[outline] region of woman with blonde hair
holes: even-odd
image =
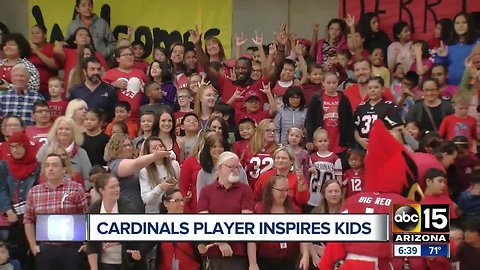
[[[66,108],[65,115],[65,116],[73,119],[79,130],[82,134],[86,131],[86,129],[84,125],[84,121],[86,114],[88,110],[88,106],[86,102],[84,100],[80,99],[74,99],[70,101],[69,102]]]
[[[72,164],[72,169],[77,172],[81,178],[82,185],[87,189],[89,189],[91,185],[89,181],[89,172],[91,168],[91,164],[86,151],[81,148],[83,141],[83,137],[72,117],[62,116],[57,118],[51,128],[47,136],[48,143],[43,145],[39,150],[36,156],[38,161],[42,162],[47,155],[47,150],[51,147],[56,147],[65,150],[67,156],[70,160]]]
[[[289,187],[289,196],[296,207],[301,208],[308,202],[310,194],[309,193],[307,181],[303,173],[303,169],[298,166],[294,153],[288,148],[282,147],[275,150],[273,154],[273,168],[260,175],[254,187],[254,199],[257,201],[261,201],[265,186],[268,181],[272,176],[279,175],[287,178]]]
[[[142,199],[139,181],[139,173],[141,169],[158,160],[160,160],[170,156],[170,152],[166,151],[155,151],[152,153],[136,157],[135,148],[129,136],[125,134],[115,134],[110,139],[105,149],[105,157],[109,170],[119,179],[121,190],[121,197],[132,201],[135,205],[136,213],[145,213],[145,207]]]
[[[179,163],[175,160],[172,160],[169,156],[162,159],[159,159],[140,170],[139,175],[140,188],[142,199],[145,205],[145,213],[159,213],[159,205],[161,201],[161,198],[166,191],[177,187],[179,177],[180,169]],[[145,140],[142,146],[142,155],[147,155],[157,151],[167,151],[160,138],[151,136]]]
[[[251,141],[249,151],[245,153],[244,157],[242,159],[242,164],[246,164],[245,170],[246,171],[249,184],[254,190],[255,183],[261,174],[273,168],[274,162],[272,155],[273,153],[279,146],[276,140],[276,133],[277,129],[273,119],[268,118],[261,121],[258,125]]]
[[[194,110],[195,114],[199,117],[200,127],[202,131],[206,126],[207,128],[207,123],[209,119],[212,115],[218,98],[218,94],[216,90],[213,86],[209,85],[202,85],[199,89],[197,94],[195,96],[194,106]]]

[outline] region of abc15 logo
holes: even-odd
[[[449,210],[449,205],[437,204],[428,205],[414,204],[395,204],[393,207],[393,233],[403,233],[407,232],[411,233],[430,232],[449,232],[449,225],[450,221]]]

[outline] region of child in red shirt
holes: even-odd
[[[448,140],[452,140],[455,136],[464,136],[468,139],[469,143],[469,148],[472,153],[476,153],[477,128],[476,119],[473,117],[467,115],[469,106],[471,99],[465,94],[459,92],[454,95],[453,99],[455,113],[451,115],[445,117],[440,124],[439,133],[442,137]]]
[[[131,107],[129,103],[125,101],[120,101],[116,104],[115,109],[115,116],[112,122],[108,124],[108,125],[105,132],[108,136],[112,136],[112,129],[114,124],[118,122],[123,122],[127,125],[129,138],[130,137],[132,139],[137,137],[138,130],[137,123],[128,120],[131,114]]]
[[[48,89],[50,97],[50,100],[47,102],[50,109],[51,117],[51,121],[53,122],[59,117],[65,115],[66,109],[68,103],[63,97],[63,93],[65,90],[63,86],[63,81],[58,77],[50,77],[48,83]]]
[[[148,62],[144,60],[145,50],[144,44],[140,41],[133,41],[131,44],[132,50],[134,57],[134,61],[133,66],[134,68],[142,70],[143,72],[147,72],[147,67],[148,69],[149,64]]]
[[[422,199],[421,204],[446,204],[450,205],[450,219],[458,219],[457,210],[457,205],[452,201],[448,195],[445,195],[445,190],[447,187],[446,173],[438,169],[432,168],[426,171],[424,179],[426,184],[426,186],[423,201]]]
[[[249,152],[249,146],[252,138],[255,133],[256,129],[254,120],[253,120],[249,118],[245,118],[241,120],[240,120],[238,125],[238,129],[241,139],[234,142],[232,148],[232,152],[236,154],[242,161],[245,154]],[[244,166],[247,164],[241,164]]]
[[[268,118],[272,118],[276,115],[277,107],[276,102],[272,94],[269,83],[263,86],[263,88],[259,90],[266,94],[270,107],[269,111],[263,111],[261,105],[261,97],[259,92],[253,90],[249,90],[245,93],[244,100],[244,108],[235,111],[235,115],[234,119],[235,125],[238,125],[240,121],[245,118],[250,118],[254,120],[257,124],[264,119]],[[243,92],[237,90],[227,103],[227,104],[231,105],[235,100],[242,97]]]
[[[365,153],[360,149],[352,149],[347,153],[348,162],[350,169],[346,171],[343,175],[343,184],[346,191],[346,198],[361,192],[364,191],[365,182],[366,178],[365,179],[364,161]]]

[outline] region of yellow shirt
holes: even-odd
[[[390,74],[389,70],[385,67],[372,67],[374,76],[379,76],[383,78],[385,84],[385,88],[390,88]]]

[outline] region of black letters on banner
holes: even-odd
[[[413,0],[405,0],[405,3],[404,0],[400,0],[399,5],[399,21],[402,21],[403,13],[404,10],[407,14],[409,19],[407,22],[410,26],[413,34],[415,27],[412,13],[408,7],[406,6],[413,2]]]
[[[434,25],[435,24],[438,22],[437,16],[434,11],[433,8],[435,6],[439,5],[441,2],[441,0],[437,0],[437,1],[433,3],[429,3],[429,0],[425,0],[424,20],[423,27],[423,32],[426,32],[427,30],[428,18],[427,20],[428,14],[426,13],[430,12],[433,18]]]
[[[134,38],[135,41],[143,41],[145,45],[145,55],[147,56],[151,55],[153,48],[162,46],[169,50],[171,44],[177,42],[181,42],[192,45],[188,40],[190,36],[189,32],[187,31],[182,35],[177,29],[169,33],[165,30],[158,27],[150,28],[146,26],[140,26],[135,29]],[[63,41],[65,37],[57,22],[55,23],[50,32],[50,43],[54,43],[56,41]],[[41,9],[38,5],[32,6],[32,14],[37,24],[45,26],[45,23]],[[100,16],[110,25],[111,21],[111,8],[108,4],[104,4],[101,8]],[[127,34],[128,32],[128,25],[116,25],[112,32],[117,40],[120,33]],[[212,36],[218,36],[221,31],[217,28],[211,28],[206,31],[204,35],[205,37]]]

